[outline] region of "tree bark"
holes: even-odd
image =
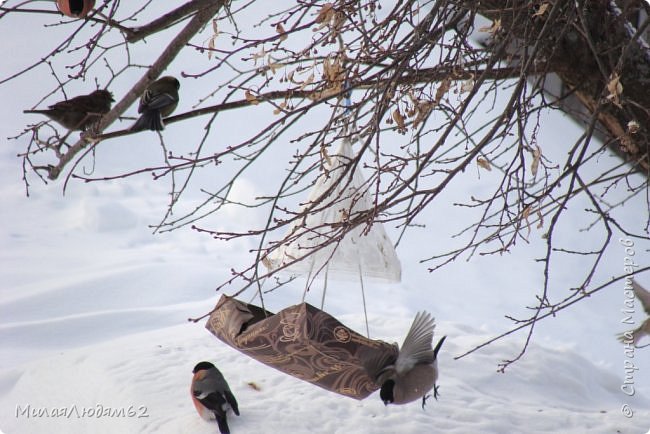
[[[596,117],[606,133],[605,139],[610,149],[629,163],[634,170],[648,176],[650,172],[649,146],[650,140],[650,48],[644,39],[649,22],[642,0],[546,0],[540,3],[523,0],[483,0],[466,2],[489,20],[500,20],[502,35],[512,36],[516,42],[512,48],[520,54],[535,44],[542,43],[541,53],[552,72],[556,73],[564,85],[565,93],[572,93],[588,113]],[[551,38],[540,42],[536,36],[549,17],[554,20],[550,23],[554,27]],[[646,17],[639,24],[638,16]],[[622,87],[616,85],[617,76]]]

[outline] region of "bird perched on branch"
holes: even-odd
[[[380,387],[380,397],[385,405],[392,404],[405,404],[421,398],[423,409],[429,392],[433,388],[433,394],[436,399],[438,395],[436,383],[438,376],[437,355],[446,337],[441,338],[435,348],[432,348],[433,333],[435,326],[434,320],[428,312],[418,312],[400,350],[395,343],[395,351],[388,354],[384,353],[362,360],[368,373]]]
[[[180,83],[175,77],[169,76],[165,76],[149,84],[140,99],[138,110],[141,115],[131,128],[131,131],[140,131],[145,130],[160,131],[164,129],[163,118],[167,117],[174,111],[178,104]]]
[[[205,420],[212,420],[216,419],[221,434],[229,434],[230,432],[227,422],[226,414],[229,407],[239,417],[238,404],[227,383],[221,372],[210,362],[203,361],[197,364],[192,371],[194,375],[191,384],[191,396],[195,407],[200,416]]]
[[[639,327],[619,335],[619,340],[625,343],[631,340],[632,345],[638,348],[649,346],[650,344],[645,338],[650,336],[650,317],[648,317]],[[650,315],[650,292],[645,289],[635,281],[631,280],[632,288],[635,296],[640,302],[646,314]],[[645,341],[643,345],[639,345],[641,341]]]
[[[50,105],[48,109],[38,110],[24,110],[24,113],[34,113],[43,114],[70,130],[79,130],[84,131],[98,122],[102,116],[110,111],[113,100],[112,94],[106,90],[97,90],[87,95],[82,95]]]

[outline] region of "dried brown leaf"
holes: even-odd
[[[281,63],[275,62],[275,60],[269,55],[267,58],[267,66],[272,73],[275,74],[277,70],[285,66]]]
[[[294,80],[294,78],[295,70],[292,70],[288,72],[287,76],[287,80],[292,83],[296,84],[300,84],[298,82]]]
[[[286,40],[288,36],[287,35],[285,30],[282,24],[277,24],[276,28],[276,32],[280,35],[279,40],[282,41]]]
[[[256,53],[254,53],[251,57],[254,61],[254,65],[257,65],[257,60],[265,57],[266,56],[266,52],[263,47],[262,47],[260,51]]]
[[[247,385],[252,389],[259,392],[260,390],[261,392],[261,387],[254,382],[250,381],[252,382],[248,382]]]
[[[500,19],[496,19],[496,21],[495,19],[490,27],[485,26],[480,28],[479,27],[479,32],[485,32],[489,33],[493,35],[494,34],[500,29],[501,29],[501,21]]]
[[[332,17],[334,12],[332,3],[325,3],[321,8],[316,18],[315,22],[318,23],[326,23],[330,21]]]
[[[432,109],[434,104],[430,101],[418,101],[416,108],[416,116],[413,122],[413,128],[417,128],[421,122],[422,122],[427,118],[430,113]]]
[[[321,99],[329,97],[339,93],[342,91],[342,87],[340,83],[339,83],[329,87],[318,93],[318,98],[315,99]]]
[[[477,164],[482,168],[488,171],[492,171],[490,162],[486,159],[482,157],[478,157],[477,160]]]
[[[216,19],[212,20],[213,33],[208,42],[208,48],[210,49],[208,52],[208,59],[211,59],[213,54],[212,51],[215,47],[215,41],[219,33],[218,27],[218,23]]]
[[[434,101],[436,105],[440,103],[440,102],[444,96],[449,90],[451,85],[451,79],[447,78],[440,83],[440,85],[437,90],[435,96]]]
[[[392,117],[396,124],[398,128],[398,131],[405,131],[406,129],[405,120],[399,109],[395,109],[392,114]]]
[[[327,163],[328,167],[332,165],[332,161],[331,157],[330,157],[326,147],[322,145],[321,150],[321,154],[323,158]]]
[[[213,53],[212,49],[213,51],[215,48],[215,40],[217,35],[213,35],[209,40],[208,42],[208,46],[209,50],[208,53],[208,57],[209,61],[212,57]]]
[[[607,85],[607,89],[609,93],[607,99],[620,108],[621,108],[620,100],[620,96],[623,91],[623,87],[620,81],[620,76],[616,73],[611,73],[610,80]]]
[[[339,36],[340,32],[341,29],[345,21],[346,16],[342,13],[338,12],[334,12],[331,27],[332,31],[330,36],[331,36],[332,41],[333,40]]]
[[[277,108],[274,109],[273,114],[275,115],[279,114],[283,112],[287,105],[287,101],[284,101],[280,103]]]
[[[537,175],[537,174],[541,157],[541,148],[537,145],[536,145],[534,150],[533,151],[533,160],[531,163],[531,171],[534,179]]]
[[[533,15],[533,17],[542,16],[543,16],[548,9],[549,7],[549,3],[543,3]]]
[[[253,105],[256,105],[260,103],[259,99],[254,95],[249,91],[251,90],[246,90],[245,93],[245,99],[250,103]]]
[[[331,62],[330,58],[325,58],[323,62],[323,71],[325,79],[329,81],[334,81],[334,79],[336,75],[335,68],[332,61]]]
[[[526,221],[528,231],[528,235],[526,236],[529,236],[531,231],[529,217],[532,210],[532,205],[529,205],[523,210],[522,215],[522,219]]]

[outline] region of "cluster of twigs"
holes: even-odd
[[[366,189],[374,200],[371,209],[350,214],[339,224],[318,229],[323,247],[338,243],[352,229],[387,222],[404,232],[423,223],[417,220],[424,210],[441,201],[441,193],[468,171],[481,173],[492,192],[484,197],[457,198],[457,206],[477,214],[476,221],[454,237],[455,241],[426,260],[434,271],[460,258],[507,252],[534,235],[546,239],[542,287],[529,318],[513,319],[518,328],[529,327],[522,353],[502,364],[501,370],[523,355],[533,333],[535,322],[584,298],[607,247],[618,234],[645,239],[650,217],[645,214],[638,227],[626,228],[612,217],[612,210],[625,201],[648,201],[648,105],[628,90],[629,58],[643,58],[643,21],[637,33],[613,33],[610,46],[592,28],[600,14],[625,28],[636,9],[623,5],[615,11],[616,2],[556,1],[461,2],[448,0],[382,2],[378,0],[315,1],[261,6],[258,1],[233,2],[193,0],[141,26],[133,25],[141,15],[157,7],[150,1],[128,14],[122,1],[104,1],[86,20],[58,22],[71,27],[70,36],[47,56],[1,82],[6,83],[33,68],[49,65],[52,57],[86,53],[74,62],[65,81],[52,69],[59,85],[47,97],[102,67],[110,69],[108,85],[126,71],[142,67],[130,55],[130,48],[155,33],[175,32],[156,60],[104,118],[97,133],[68,144],[65,136],[38,123],[25,132],[31,139],[22,155],[26,186],[31,172],[51,181],[64,176],[89,182],[153,173],[155,179],[171,179],[171,203],[155,231],[169,231],[189,226],[223,240],[251,237],[256,240],[255,258],[245,270],[233,270],[233,277],[218,288],[241,282],[240,292],[277,274],[261,265],[276,248],[316,228],[285,234],[289,226],[342,200],[328,192],[298,210],[294,202],[314,183],[335,143],[345,137],[355,140],[355,153],[339,182],[349,183],[354,169],[363,168]],[[136,100],[146,86],[172,64],[180,50],[196,50],[198,71],[184,71],[184,76],[203,81],[208,95],[192,110],[167,118],[166,125],[201,118],[206,126],[189,156],[168,151],[164,162],[125,173],[93,177],[74,170],[96,147],[131,133],[127,130],[104,132]],[[236,180],[257,169],[264,157],[290,143],[296,150],[273,183],[274,192],[237,205],[268,210],[268,217],[264,226],[230,233],[198,226],[203,219],[234,203],[231,193]],[[594,219],[590,229],[601,238],[595,251],[567,251],[555,232],[573,199],[587,197]],[[582,118],[585,133],[566,147],[565,158],[547,154],[537,139],[549,111],[559,108]],[[215,150],[211,145],[218,116],[233,110],[245,117],[271,106],[274,115],[240,141]],[[572,290],[551,294],[553,264],[566,252],[589,257],[591,265],[584,270],[582,283]],[[227,166],[232,175],[190,210],[180,206],[198,170],[213,170],[218,163],[220,171]],[[568,50],[598,66],[583,84],[576,82],[576,59],[567,57]],[[596,177],[583,169],[614,148],[623,158],[616,164],[604,165]],[[24,5],[0,7],[0,20],[22,12],[47,13]],[[609,205],[607,192],[625,184],[626,196]],[[547,81],[559,79],[565,86],[560,95],[549,95]],[[576,114],[566,100],[576,96],[586,110]],[[202,30],[211,35],[202,39],[195,36]]]

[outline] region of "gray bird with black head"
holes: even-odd
[[[436,383],[438,376],[437,355],[446,337],[441,338],[434,349],[432,346],[435,324],[434,320],[428,312],[418,312],[400,350],[396,343],[394,353],[380,355],[364,359],[364,365],[368,373],[380,387],[380,397],[385,405],[392,404],[405,404],[421,398],[423,408],[429,395],[427,394],[432,388],[435,399],[438,395]]]

